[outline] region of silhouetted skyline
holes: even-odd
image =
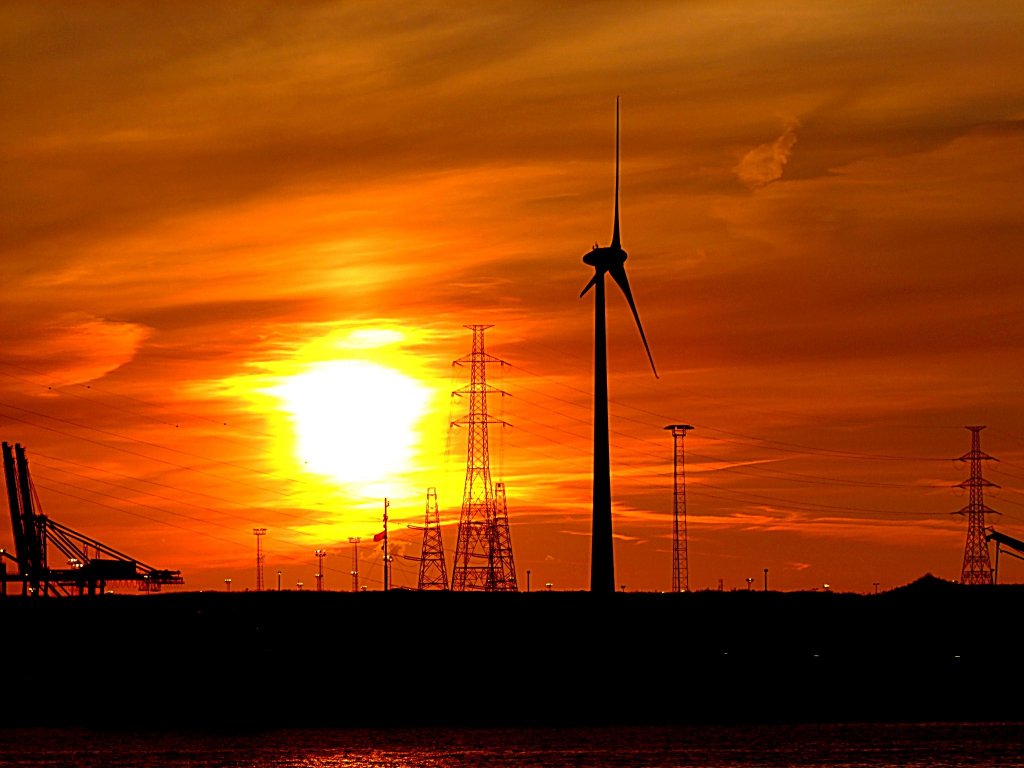
[[[465,324],[489,324],[488,349],[503,360],[495,415],[515,426],[491,432],[492,475],[506,490],[520,586],[587,589],[590,569],[593,419],[593,316],[577,295],[587,277],[580,254],[609,235],[612,103],[621,96],[621,221],[630,281],[660,378],[655,381],[626,301],[607,300],[615,589],[663,591],[671,586],[673,444],[663,425],[686,422],[690,589],[741,588],[768,568],[773,588],[869,591],[907,583],[924,573],[959,578],[966,533],[961,455],[970,447],[966,425],[985,424],[986,477],[1001,487],[986,495],[997,529],[1024,540],[1024,420],[1021,415],[1024,156],[1024,7],[1000,2],[825,7],[809,0],[773,6],[753,2],[480,6],[379,3],[102,4],[6,2],[2,140],[4,319],[0,332],[0,439],[25,447],[44,514],[146,562],[181,570],[189,590],[254,587],[254,527],[265,527],[266,583],[314,584],[322,549],[326,590],[350,586],[350,536],[371,541],[388,497],[394,587],[415,585],[419,535],[425,490],[435,487],[446,551],[453,551],[465,469],[464,434],[452,429],[451,393],[465,383],[450,363],[467,352]],[[361,547],[360,584],[381,588],[378,547]],[[1024,563],[1006,557],[1000,576],[1024,581]]]

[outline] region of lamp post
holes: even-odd
[[[231,584],[232,580],[233,579],[229,578],[224,579],[227,593],[228,592],[230,592]]]

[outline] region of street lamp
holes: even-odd
[[[226,591],[230,592],[231,584],[232,580],[233,579],[229,578],[224,579],[224,580],[226,587]]]
[[[750,591],[753,579],[751,577],[747,577],[745,580],[747,584],[747,591]]]

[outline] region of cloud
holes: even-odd
[[[21,361],[29,362],[34,373],[51,376],[62,385],[77,384],[96,380],[126,364],[132,359],[151,332],[148,327],[134,323],[117,321],[78,313],[61,316],[37,325],[18,325],[18,335],[2,339],[6,359],[16,365]]]
[[[797,140],[796,131],[797,123],[792,123],[774,142],[762,144],[746,153],[735,169],[737,177],[751,189],[760,188],[781,178],[785,166],[789,160]]]

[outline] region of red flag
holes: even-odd
[[[377,534],[373,537],[373,541],[376,542],[382,541],[385,537],[386,536],[386,532],[385,531],[381,531],[381,532]]]

